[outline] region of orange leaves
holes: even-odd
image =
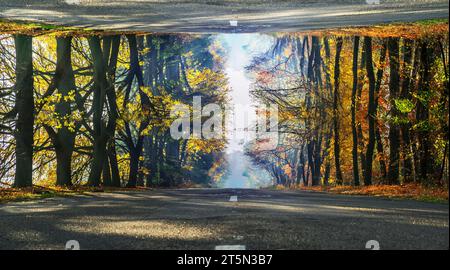
[[[260,70],[256,75],[256,81],[261,84],[264,85],[269,84],[273,81],[274,77],[274,75],[273,73],[266,70]]]
[[[290,165],[289,164],[285,164],[283,167],[283,169],[284,173],[289,177],[292,177],[292,169]]]
[[[406,184],[402,185],[383,185],[361,186],[356,187],[352,186],[331,186],[299,187],[300,190],[323,191],[337,194],[354,195],[363,195],[385,197],[392,198],[413,199],[422,201],[443,202],[448,202],[448,189],[444,187],[427,187],[417,184]]]

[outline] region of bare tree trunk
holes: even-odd
[[[75,80],[71,59],[71,37],[57,37],[57,59],[55,75],[52,82],[58,91],[62,96],[61,100],[55,105],[55,111],[61,119],[63,119],[71,115],[71,104],[64,97],[69,96],[71,91],[76,91]],[[72,156],[74,149],[76,131],[74,127],[71,131],[68,126],[62,124],[62,127],[56,131],[51,127],[47,125],[44,126],[47,131],[55,149],[57,166],[57,176],[56,185],[61,186],[72,186],[71,175],[71,168]]]
[[[106,70],[99,38],[96,36],[90,36],[88,40],[93,60],[94,72],[94,81],[93,114],[93,148],[91,168],[88,181],[88,185],[93,186],[99,186],[100,182],[106,154],[107,137],[105,133],[106,128],[103,117],[103,110],[105,105],[107,88]]]
[[[107,155],[104,160],[103,170],[102,172],[103,176],[102,181],[103,179],[103,185],[106,186],[111,186],[112,184],[111,173],[109,159]]]
[[[409,39],[404,39],[403,53],[402,80],[402,85],[400,95],[401,98],[410,100],[412,99],[411,88],[410,86],[411,84],[412,69],[410,68],[413,64],[412,61],[413,57],[412,56],[414,44],[414,41]],[[411,125],[410,121],[406,121],[408,122],[402,124],[400,128],[402,139],[402,148],[403,158],[404,162],[402,172],[404,182],[408,183],[413,181],[413,154],[411,151],[411,144],[410,131]],[[403,114],[403,118],[407,118],[407,114]]]
[[[117,97],[114,86],[116,75],[117,62],[120,44],[120,35],[116,35],[103,40],[104,47],[103,51],[104,61],[107,65],[108,71],[107,70],[109,84],[109,88],[106,94],[107,96],[109,107],[109,119],[106,132],[108,137],[107,148],[107,156],[106,158],[109,162],[109,167],[111,171],[111,181],[103,185],[110,185],[116,187],[121,187],[120,175],[117,162],[115,136],[118,116]]]
[[[343,42],[342,37],[338,37],[336,43],[335,67],[334,74],[334,89],[333,108],[334,116],[333,120],[334,126],[334,152],[335,160],[336,180],[337,184],[342,184],[343,178],[340,163],[340,153],[339,130],[339,113],[338,106],[339,96],[340,62],[340,56],[342,48]]]
[[[376,115],[375,106],[375,79],[373,67],[372,50],[372,39],[369,37],[364,37],[364,45],[366,57],[366,65],[367,75],[369,79],[369,100],[368,111],[369,133],[369,137],[366,154],[366,166],[365,170],[364,183],[366,186],[372,184],[372,168],[373,158],[375,139],[375,119]]]
[[[356,105],[357,107],[357,111],[362,109],[361,108],[361,104],[360,106],[361,101],[363,86],[364,88],[364,83],[365,73],[363,72],[366,68],[366,59],[365,46],[363,46],[361,52],[360,74],[358,77],[357,102]],[[365,154],[365,146],[361,121],[358,120],[356,124],[357,130],[357,136],[359,156],[361,165],[361,173],[364,178],[365,174],[366,159]]]
[[[375,119],[376,144],[378,156],[380,170],[383,181],[385,181],[387,177],[387,172],[386,165],[384,157],[383,143],[381,135],[381,131],[378,122],[378,115]],[[379,64],[380,66],[377,71],[375,89],[375,112],[378,112],[378,103],[379,98],[382,79],[383,75],[384,65],[386,57],[387,47],[387,43],[383,40],[382,50],[381,48]]]
[[[356,121],[356,96],[358,84],[358,61],[359,41],[359,37],[355,35],[354,39],[353,60],[353,83],[352,94],[351,101],[352,99],[351,108],[352,130],[353,143],[352,147],[353,169],[353,182],[356,187],[360,185],[358,165],[358,143]]]
[[[422,183],[429,184],[428,174],[431,172],[434,161],[431,155],[431,149],[430,135],[427,126],[429,119],[429,102],[428,98],[430,90],[431,68],[432,50],[430,50],[429,45],[427,41],[422,41],[421,48],[421,58],[420,77],[418,91],[419,98],[417,103],[416,118],[421,127],[418,129],[417,134],[419,145],[418,149],[419,155],[419,175]]]
[[[108,155],[110,164],[111,174],[111,186],[116,187],[120,187],[121,185],[120,174],[118,166],[117,156],[115,146],[113,147],[109,147],[108,150]]]
[[[16,127],[14,134],[16,145],[15,151],[16,157],[16,165],[15,172],[14,187],[25,187],[32,186],[33,151],[33,137],[34,115],[33,80],[32,51],[32,37],[24,35],[16,35],[14,39],[16,51],[16,83],[14,88],[16,93],[15,108],[17,114]]]
[[[389,93],[390,105],[390,112],[392,119],[396,119],[399,114],[395,102],[399,95],[399,38],[388,38],[389,61],[390,73],[389,87],[390,95]],[[390,121],[389,136],[390,147],[389,156],[388,184],[399,184],[399,161],[400,139],[400,131],[397,123],[393,120]]]

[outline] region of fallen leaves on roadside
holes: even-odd
[[[360,186],[316,186],[312,187],[298,186],[292,187],[295,189],[311,191],[326,192],[337,194],[356,195],[362,195],[404,199],[410,199],[433,202],[448,202],[448,189],[445,187],[434,186],[436,187],[428,187],[418,184],[405,184],[403,185],[382,185]],[[276,189],[283,189],[277,186]]]

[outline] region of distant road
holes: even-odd
[[[334,27],[359,26],[393,22],[407,22],[426,19],[448,18],[449,1],[445,0],[299,0],[282,0],[278,1],[266,0],[138,0],[131,1],[101,0],[0,0],[0,19],[23,20],[69,26],[74,26],[110,30],[125,30],[159,32],[262,32],[285,31],[301,31]],[[238,27],[230,26],[230,20],[238,20]],[[366,4],[380,2],[381,4]]]
[[[0,204],[0,249],[64,249],[67,240],[78,240],[82,249],[210,249],[222,245],[239,245],[249,249],[364,249],[368,240],[378,241],[380,249],[449,249],[449,205],[409,201],[396,201],[378,198],[294,191],[274,191],[243,189],[186,189],[133,192],[96,193],[86,196],[48,199],[28,202]]]

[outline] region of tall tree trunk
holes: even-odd
[[[449,114],[442,118],[440,122],[441,122],[442,130],[444,134],[445,146],[443,154],[443,159],[441,165],[440,171],[437,179],[439,184],[443,185],[448,184],[448,166],[446,165],[448,162],[448,155],[449,133]],[[448,62],[447,64],[445,49],[442,40],[439,40],[439,49],[442,61],[444,71],[445,79],[445,85],[444,92],[441,96],[440,103],[443,108],[448,108],[449,104],[449,81]],[[444,173],[447,166],[447,174],[446,181],[444,181]]]
[[[306,175],[306,167],[304,153],[304,145],[301,146],[300,156],[301,176],[303,184],[303,186],[308,186],[308,181]]]
[[[16,94],[15,105],[15,109],[17,113],[16,128],[14,135],[16,144],[15,152],[16,156],[16,165],[15,172],[14,187],[25,187],[32,186],[33,151],[34,104],[33,91],[33,77],[32,54],[32,37],[24,35],[16,35],[14,39],[16,51],[16,79],[15,90]]]
[[[431,50],[427,41],[422,41],[421,48],[421,58],[420,77],[418,91],[418,96],[419,96],[417,104],[416,117],[419,127],[417,134],[419,145],[418,149],[419,155],[419,175],[422,183],[429,184],[428,174],[431,172],[434,161],[431,155],[431,147],[430,136],[428,128],[429,114],[429,98],[431,74],[430,71],[433,51]]]
[[[112,182],[110,166],[109,159],[107,155],[104,160],[104,163],[102,172],[103,178],[102,178],[104,187],[105,186],[112,186]]]
[[[343,42],[342,37],[338,37],[336,43],[335,67],[334,74],[334,88],[333,107],[334,117],[333,121],[334,127],[334,152],[335,160],[336,180],[337,184],[342,184],[343,179],[340,162],[340,153],[339,130],[339,112],[338,108],[339,96],[339,90],[340,68],[340,56],[342,48]]]
[[[411,145],[410,130],[412,126],[410,122],[407,119],[408,115],[403,113],[402,118],[405,118],[406,123],[402,123],[400,128],[402,139],[402,145],[403,161],[404,159],[402,173],[404,182],[408,183],[413,181],[413,154],[411,151]],[[413,64],[412,62],[413,58],[412,56],[414,44],[414,41],[409,39],[404,39],[403,52],[402,81],[402,85],[400,94],[400,98],[410,100],[412,99],[411,89],[410,85],[411,85],[412,68]]]
[[[353,182],[356,187],[360,185],[358,165],[358,144],[356,120],[356,96],[358,84],[358,62],[359,40],[359,36],[354,36],[353,60],[353,84],[351,102],[352,100],[351,107],[352,131],[353,143],[352,147],[353,169]]]
[[[333,130],[332,126],[330,125],[328,129],[328,131],[325,136],[325,147],[323,157],[323,159],[326,159],[325,165],[325,169],[323,183],[324,185],[328,185],[329,184],[329,180],[331,167],[331,162],[329,158],[328,157],[330,149]]]
[[[109,88],[106,94],[107,96],[109,107],[109,119],[107,127],[107,135],[108,139],[107,146],[107,154],[106,158],[109,162],[109,167],[111,171],[111,181],[103,184],[106,185],[110,185],[116,187],[121,187],[120,175],[117,162],[115,136],[118,115],[117,98],[114,85],[116,76],[116,71],[120,42],[120,35],[116,35],[103,40],[104,47],[103,52],[105,65],[107,62],[107,69]]]
[[[65,97],[70,95],[72,91],[76,91],[75,80],[71,59],[71,37],[57,37],[57,58],[56,69],[53,82],[62,98],[55,106],[55,111],[60,118],[60,121],[63,122],[65,118],[70,116],[72,111],[70,101],[66,100]],[[72,128],[70,128],[62,123],[62,127],[56,131],[51,127],[47,126],[45,127],[52,141],[55,148],[57,165],[57,178],[56,185],[61,186],[72,186],[71,176],[71,172],[72,155],[74,150],[76,130],[75,129],[75,122]]]
[[[136,187],[137,183],[138,172],[139,168],[139,158],[138,153],[135,152],[137,151],[131,151],[130,154],[130,166],[129,179],[127,185],[127,187]]]
[[[366,56],[366,66],[367,74],[369,81],[369,93],[368,112],[369,132],[369,136],[366,154],[366,163],[365,170],[364,183],[366,186],[372,184],[372,168],[373,158],[375,139],[375,119],[376,115],[375,106],[375,79],[373,67],[372,50],[372,39],[369,37],[364,37],[364,48]]]
[[[390,73],[389,87],[390,95],[389,93],[390,105],[390,113],[392,119],[397,119],[399,114],[396,106],[395,101],[399,95],[399,84],[400,80],[399,71],[399,38],[389,38],[388,41],[389,61]],[[394,120],[390,120],[389,137],[389,147],[390,145],[389,158],[388,183],[391,184],[399,184],[399,161],[400,139],[400,133],[398,125]]]
[[[99,38],[96,36],[88,37],[88,40],[93,60],[94,72],[94,81],[93,114],[93,151],[92,156],[91,169],[88,180],[88,185],[93,186],[99,186],[100,182],[106,154],[107,137],[105,133],[106,126],[103,120],[103,111],[106,99],[107,84],[106,73],[106,69]]]
[[[386,57],[387,47],[387,42],[383,41],[383,44],[381,49],[380,54],[379,64],[380,66],[377,71],[375,89],[375,111],[378,115],[378,108],[380,93],[381,85],[384,69],[384,65]],[[386,181],[387,176],[387,172],[386,165],[384,157],[383,142],[382,140],[380,127],[378,123],[378,116],[375,119],[376,144],[378,156],[380,170],[383,182]]]
[[[361,52],[361,56],[360,69],[361,71],[358,77],[358,82],[357,97],[356,99],[357,101],[356,105],[357,109],[355,110],[362,110],[361,102],[362,92],[364,85],[365,72],[363,72],[366,68],[366,59],[365,46],[363,46]],[[364,141],[362,125],[361,124],[361,120],[358,120],[356,124],[357,130],[357,136],[359,156],[361,165],[361,173],[364,178],[365,175],[366,158],[365,155],[365,145]]]
[[[130,167],[129,180],[127,184],[127,187],[133,187],[137,186],[138,180],[139,167],[141,154],[142,154],[144,136],[140,136],[137,141],[136,146],[130,148]]]
[[[115,142],[113,147],[111,147],[111,144],[108,148],[108,158],[110,163],[111,175],[111,186],[116,187],[120,187],[121,185],[120,174],[118,166],[117,156],[115,146]]]
[[[143,90],[144,82],[142,70],[139,63],[138,42],[135,35],[127,35],[129,45],[130,57],[130,63],[129,80],[125,96],[124,107],[128,103],[133,80],[135,77],[137,81],[137,91],[139,94],[141,101],[142,110],[146,112],[150,111],[151,107],[150,100]],[[142,133],[149,124],[148,118],[144,118],[140,123],[136,135],[132,134],[130,126],[132,124],[125,122],[126,137],[127,144],[130,154],[130,172],[127,187],[135,187],[137,183],[137,179],[139,170],[139,160],[142,153],[144,136]],[[137,136],[135,145],[133,137]],[[139,39],[140,43],[143,40]]]

